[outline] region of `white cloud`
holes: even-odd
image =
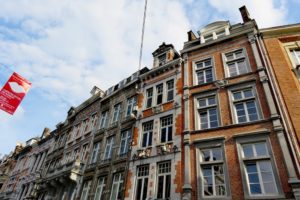
[[[285,24],[287,20],[286,17],[287,9],[285,0],[250,0],[252,1],[234,0],[230,1],[230,4],[228,1],[216,0],[209,0],[209,4],[224,16],[228,16],[231,21],[235,23],[241,21],[241,17],[238,8],[244,5],[247,7],[251,17],[255,19],[260,27],[267,27]]]

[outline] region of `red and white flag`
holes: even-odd
[[[24,97],[29,90],[31,86],[31,83],[22,77],[18,74],[14,72],[1,90],[0,93],[0,109],[12,115],[14,113]]]

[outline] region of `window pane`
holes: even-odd
[[[163,198],[163,181],[164,177],[163,176],[159,176],[158,179],[158,187],[157,198]]]
[[[169,198],[170,196],[171,182],[171,175],[166,175],[165,191],[165,197],[163,198]]]
[[[255,144],[254,144],[257,156],[266,156],[268,155],[266,147],[266,143],[257,143]]]
[[[233,99],[236,100],[242,99],[242,95],[241,91],[237,92],[234,92],[233,95]]]
[[[243,91],[245,99],[246,98],[253,97],[254,96],[252,90],[251,89],[249,90],[245,90]]]
[[[270,193],[275,194],[273,193],[278,193],[276,187],[275,182],[270,182],[272,183],[268,182],[270,183],[264,183],[265,194],[266,193]]]
[[[216,99],[214,95],[213,97],[209,97],[208,100],[208,105],[215,105],[216,103]]]
[[[205,107],[206,105],[206,99],[199,99],[198,102],[199,103],[199,107]]]
[[[212,149],[213,156],[213,160],[222,160],[222,153],[221,149]]]
[[[199,71],[201,72],[197,72],[198,85],[199,84],[203,84],[205,82],[204,79],[204,71]]]
[[[203,150],[201,151],[202,155],[202,161],[210,161],[210,151],[208,150]]]
[[[243,145],[243,149],[244,157],[247,157],[245,158],[249,157],[253,157],[254,156],[253,152],[252,145]]]
[[[136,199],[139,200],[141,199],[142,183],[142,179],[138,179],[136,191]]]
[[[247,163],[246,165],[247,173],[253,173],[257,172],[256,164],[254,163]]]
[[[206,72],[206,83],[212,82],[213,80],[212,69],[207,69]]]
[[[259,184],[250,184],[250,193],[253,194],[261,194],[262,192],[261,193],[261,188]]]
[[[147,196],[148,181],[148,178],[145,178],[144,181],[143,195],[143,197],[142,195],[143,200],[146,200]]]

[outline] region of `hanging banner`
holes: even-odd
[[[18,74],[14,72],[1,90],[0,93],[0,109],[12,115],[13,115],[19,105],[31,86],[31,83],[22,77]]]

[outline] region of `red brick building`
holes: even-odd
[[[183,199],[280,199],[293,198],[292,185],[289,181],[298,179],[289,171],[294,169],[292,163],[287,141],[284,135],[284,130],[275,103],[270,85],[259,49],[257,38],[258,29],[255,21],[250,18],[246,8],[239,8],[244,22],[232,25],[227,21],[220,21],[209,24],[199,31],[199,38],[192,31],[188,32],[188,41],[184,43],[184,47],[181,52],[184,64],[183,70],[184,90],[183,97],[184,119],[184,166],[183,175],[184,179],[183,194]]]

